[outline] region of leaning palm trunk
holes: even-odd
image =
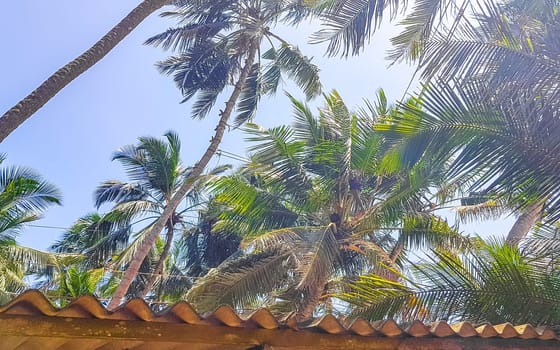
[[[163,6],[171,3],[171,0],[145,0],[135,8],[121,21],[89,49],[78,57],[55,72],[36,89],[10,109],[0,118],[0,143],[18,127],[23,123],[67,85],[76,78],[98,62],[129,34],[146,18],[151,14]]]
[[[251,45],[247,58],[234,89],[230,97],[226,103],[226,107],[220,114],[220,119],[215,130],[215,136],[211,139],[210,144],[201,158],[196,164],[192,170],[190,175],[173,196],[168,203],[159,219],[157,220],[139,248],[124,274],[108,306],[109,311],[115,309],[121,302],[138,272],[142,262],[149,253],[166,223],[176,209],[180,202],[192,187],[193,180],[200,176],[215,153],[222,139],[229,119],[234,110],[237,101],[242,91],[243,87],[252,67],[256,54],[257,46]]]
[[[156,281],[159,276],[163,273],[165,264],[171,248],[173,240],[173,235],[174,227],[173,223],[170,219],[167,223],[167,227],[166,242],[162,252],[157,263],[153,273],[148,280],[143,290],[137,295],[139,298],[143,298],[149,293]]]
[[[541,218],[545,202],[545,200],[539,200],[529,205],[525,208],[512,227],[509,232],[506,241],[507,244],[511,246],[517,246],[520,241],[526,236],[537,221]]]

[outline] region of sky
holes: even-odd
[[[151,15],[101,61],[70,84],[0,144],[0,151],[9,157],[3,165],[19,165],[31,167],[59,188],[63,195],[63,205],[50,209],[36,225],[52,227],[29,227],[18,238],[18,243],[40,249],[46,249],[79,217],[94,210],[92,193],[98,184],[109,179],[126,180],[119,163],[111,162],[111,155],[118,147],[135,143],[139,136],[160,136],[170,129],[177,131],[182,139],[182,158],[185,165],[192,165],[204,152],[212,135],[219,105],[204,121],[190,119],[190,104],[180,104],[181,96],[170,77],[159,75],[153,64],[171,55],[158,48],[142,45],[146,39],[174,25],[172,21]],[[4,54],[0,55],[0,112],[6,111],[35,88],[55,71],[87,49],[138,4],[141,0],[99,0],[93,1],[53,0],[47,1],[19,0],[3,3],[0,19]],[[295,44],[319,66],[324,90],[337,89],[349,107],[359,107],[363,98],[373,98],[376,90],[383,87],[390,102],[402,98],[413,72],[413,67],[402,65],[389,66],[384,59],[390,37],[399,31],[390,24],[384,25],[360,55],[346,59],[324,57],[325,45],[308,45],[309,35],[319,28],[317,24],[308,23],[295,28],[280,28],[279,32],[290,42]],[[256,123],[271,126],[290,122],[290,105],[281,91],[277,96],[262,100],[255,119]],[[512,217],[502,221],[465,226],[465,231],[471,233],[504,234],[511,227]],[[231,131],[225,135],[221,148],[237,154],[244,154],[246,146],[241,131]],[[282,87],[297,97],[304,97],[293,85],[287,84]],[[229,163],[228,159],[216,157],[209,165]]]

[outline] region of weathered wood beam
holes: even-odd
[[[476,349],[489,350],[512,349],[537,350],[560,349],[559,341],[551,341],[471,337],[473,338],[448,337],[444,338],[426,337],[419,338],[411,337],[392,338],[386,337],[370,337],[348,334],[329,334],[307,330],[297,331],[290,329],[270,329],[224,326],[211,324],[205,325],[194,325],[179,323],[153,322],[61,317],[14,315],[0,315],[0,350],[11,350],[17,348],[22,344],[35,345],[29,347],[47,349],[64,344],[64,348],[78,346],[83,349],[111,349],[136,348],[140,349],[154,347],[171,349],[177,347],[188,349],[246,349],[261,345],[268,349],[320,349],[393,350],[425,350],[429,349],[458,350]]]

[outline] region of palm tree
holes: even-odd
[[[54,73],[38,87],[14,106],[4,113],[0,119],[0,143],[19,126],[23,123],[67,85],[98,62],[115,47],[142,22],[145,18],[165,5],[171,4],[173,0],[144,0],[114,27],[89,49]]]
[[[49,266],[58,264],[57,258],[53,255],[30,248],[17,245],[16,240],[17,236],[27,223],[37,220],[40,216],[49,206],[61,203],[61,196],[57,189],[49,183],[43,180],[40,176],[30,169],[21,167],[2,167],[0,171],[0,302],[5,302],[11,298],[13,294],[21,292],[25,286],[23,278],[27,272],[37,272]],[[0,155],[0,164],[6,156]]]
[[[495,240],[488,242],[481,242],[479,249],[474,249],[459,255],[440,250],[428,255],[423,261],[411,263],[411,274],[401,282],[390,281],[375,275],[363,276],[349,287],[349,291],[340,296],[354,306],[350,317],[363,317],[370,320],[391,318],[407,322],[418,319],[424,321],[447,320],[452,322],[467,321],[474,323],[488,322],[495,324],[509,322],[513,324],[557,325],[560,320],[560,275],[557,268],[558,258],[558,238],[538,236],[524,242],[524,249],[509,245],[502,240]]]
[[[553,41],[560,30],[557,11],[549,2],[523,2],[511,1],[501,6],[487,6],[478,15],[476,24],[470,23],[469,30],[457,31],[449,36],[428,42],[423,68],[426,76],[435,77],[433,82],[427,85],[421,95],[423,107],[405,108],[404,114],[382,124],[376,128],[398,138],[408,163],[435,156],[440,159],[454,158],[448,177],[472,177],[471,190],[503,198],[522,213],[508,235],[507,242],[516,245],[544,215],[551,223],[560,217],[560,193],[556,174],[560,169],[560,161],[557,156],[559,137],[554,131],[560,124],[558,105],[559,88],[555,82],[559,79],[560,57]]]
[[[78,220],[51,249],[60,252],[83,254],[85,258],[81,265],[86,269],[95,269],[106,267],[110,260],[111,270],[119,269],[129,264],[135,252],[145,239],[154,222],[157,221],[170,199],[186,179],[192,176],[191,169],[183,167],[180,160],[180,141],[177,134],[171,131],[166,133],[164,141],[153,137],[140,137],[138,145],[130,145],[123,147],[114,153],[113,158],[123,165],[131,182],[115,180],[104,181],[95,192],[95,204],[98,209],[105,205],[113,205],[107,214],[90,214]],[[175,211],[166,223],[165,232],[160,249],[153,252],[149,259],[145,259],[142,273],[149,274],[149,278],[139,277],[135,294],[140,297],[145,297],[151,290],[153,286],[164,272],[177,233],[183,233],[189,225],[186,214],[204,204],[201,192],[205,181],[229,167],[222,166],[203,176],[193,179],[194,185],[186,197],[185,207]]]
[[[207,115],[221,93],[229,87],[233,88],[220,115],[214,134],[207,149],[192,169],[191,176],[197,179],[215,153],[222,139],[230,118],[235,109],[239,112],[236,121],[238,125],[254,116],[260,96],[275,93],[283,72],[301,87],[310,99],[320,92],[321,87],[318,77],[318,68],[297,49],[272,31],[277,22],[295,24],[311,13],[302,0],[292,0],[280,2],[273,0],[250,1],[246,0],[231,0],[219,1],[197,0],[184,2],[181,6],[165,15],[179,18],[181,26],[167,31],[148,40],[149,43],[179,50],[179,55],[160,63],[159,67],[162,72],[173,76],[186,101],[197,95],[193,108],[193,116],[201,118]],[[147,256],[156,239],[177,206],[193,184],[188,178],[168,202],[160,218],[153,226],[147,237],[137,251],[111,301],[109,309],[118,306],[133,280],[143,259]],[[271,47],[261,56],[270,63],[262,65],[260,54],[263,41],[269,43]]]
[[[246,240],[245,249],[231,257],[196,283],[186,296],[200,311],[209,311],[223,303],[242,308],[265,305],[276,312],[284,313],[294,311],[300,320],[310,319],[318,305],[329,307],[331,293],[339,289],[343,282],[371,270],[379,271],[378,262],[396,268],[408,248],[444,245],[453,246],[463,241],[462,237],[442,219],[431,213],[432,205],[423,198],[435,181],[431,174],[426,176],[419,167],[411,178],[399,172],[381,177],[381,159],[384,146],[383,138],[371,129],[378,111],[387,112],[386,99],[360,114],[350,113],[337,92],[325,96],[326,105],[316,117],[304,103],[291,98],[295,117],[294,125],[265,129],[253,124],[247,126],[248,140],[254,143],[250,148],[251,160],[238,174],[220,179],[213,185],[217,200],[229,207],[215,226],[242,232]]]

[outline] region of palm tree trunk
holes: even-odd
[[[166,237],[166,241],[165,245],[154,270],[154,273],[150,277],[145,286],[143,290],[136,295],[140,298],[144,298],[149,293],[156,281],[160,274],[162,274],[165,262],[169,254],[173,240],[174,226],[173,221],[169,220],[166,228],[167,232]]]
[[[231,95],[226,103],[226,107],[220,114],[220,119],[215,130],[215,134],[212,138],[208,147],[203,155],[193,168],[191,174],[181,186],[168,203],[159,219],[156,222],[136,253],[124,274],[119,285],[114,293],[110,302],[107,307],[111,311],[118,306],[128,290],[130,285],[137,274],[141,264],[144,259],[149,253],[159,234],[181,201],[191,188],[194,180],[201,175],[204,169],[214,155],[223,137],[227,123],[234,109],[243,87],[252,67],[256,55],[257,45],[249,46],[249,52],[244,66],[240,74],[239,78]]]
[[[397,264],[396,263],[398,258],[400,257],[404,250],[404,242],[399,238],[394,247],[389,255],[389,259],[392,264],[391,267],[396,268]],[[400,276],[396,273],[382,266],[380,266],[376,269],[375,273],[384,278],[391,281],[396,282],[400,281]]]
[[[78,57],[55,72],[36,89],[10,109],[0,118],[0,143],[18,127],[23,123],[67,85],[72,81],[98,62],[139,25],[144,19],[157,10],[165,5],[169,4],[173,0],[145,0],[135,8],[123,19],[97,42],[90,48]]]
[[[307,297],[305,300],[305,304],[302,305],[301,309],[297,310],[295,317],[298,322],[303,322],[313,318],[313,313],[316,307],[319,303],[329,279],[329,275],[330,274],[326,273],[319,279],[319,283],[314,285],[306,291]]]
[[[392,250],[389,256],[389,259],[392,261],[390,262],[396,263],[397,260],[400,256],[404,250],[404,244],[402,240],[400,239],[399,239],[396,244],[394,248]]]
[[[517,246],[520,241],[526,236],[534,225],[541,217],[544,206],[546,200],[539,200],[529,205],[524,209],[522,213],[518,218],[510,230],[506,239],[506,243],[511,246]]]

